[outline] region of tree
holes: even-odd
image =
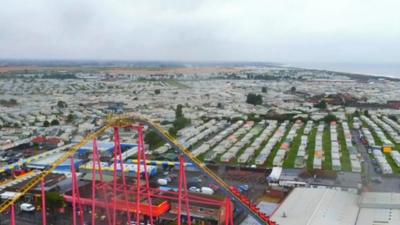
[[[354,114],[357,118],[358,117],[360,116],[360,113],[357,109]]]
[[[249,93],[247,96],[246,103],[254,105],[261,105],[262,103],[262,97],[261,95],[257,95],[252,93]]]
[[[156,96],[157,95],[161,93],[160,89],[156,89],[155,92]]]
[[[247,120],[254,121],[255,122],[259,122],[261,120],[255,113],[251,113],[247,115]]]
[[[296,87],[294,86],[292,86],[290,90],[292,93],[296,92]]]
[[[65,206],[65,204],[64,197],[60,194],[57,192],[46,192],[45,196],[46,200],[46,208],[47,208],[52,211],[55,211]],[[41,204],[41,198],[40,196],[37,202],[39,203],[37,204]]]
[[[191,121],[189,118],[185,118],[183,112],[183,105],[179,104],[178,104],[175,111],[175,120],[173,123],[173,127],[169,128],[168,132],[173,136],[176,136],[178,131],[191,123]]]
[[[145,143],[149,144],[152,149],[159,147],[163,144],[163,140],[160,138],[156,132],[151,130],[145,136]]]
[[[57,217],[58,213],[56,213],[58,209],[65,207],[66,203],[65,205],[64,196],[57,192],[46,192],[45,196],[46,200],[45,199],[46,205],[46,207],[52,218],[51,219],[55,224],[59,224],[55,221],[57,221]],[[40,208],[42,200],[40,195],[37,202],[37,207]]]
[[[262,93],[267,93],[267,88],[266,87],[262,87],[262,91],[261,89]]]
[[[66,108],[68,106],[66,102],[60,100],[60,101],[57,102],[57,106],[60,108]]]
[[[328,114],[328,115],[324,117],[324,121],[327,123],[334,122],[332,121],[337,121],[337,117],[336,116],[332,114]]]
[[[49,127],[50,126],[50,122],[46,120],[45,122],[44,120],[43,126],[45,127]]]
[[[178,118],[184,117],[183,114],[183,109],[182,111],[183,105],[179,104],[178,104],[175,111],[175,117]]]
[[[12,99],[9,100],[9,103],[12,105],[17,105],[18,104],[17,100],[12,98]]]
[[[370,115],[368,110],[365,110],[364,113],[365,116],[369,117]]]
[[[187,118],[183,117],[179,117],[181,118],[177,118],[173,123],[174,128],[178,131],[183,128],[190,124],[191,122],[191,120]]]
[[[69,123],[73,121],[74,120],[74,116],[71,112],[67,117],[66,121]]]
[[[320,102],[314,105],[314,107],[321,109],[326,109],[327,107],[327,105],[325,101],[323,100],[320,101]]]
[[[178,130],[174,127],[170,127],[168,130],[169,134],[174,137],[178,136],[177,135]]]
[[[55,119],[51,121],[51,126],[56,126],[60,124],[58,120],[56,119]]]

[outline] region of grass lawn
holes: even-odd
[[[383,153],[385,156],[388,162],[392,169],[394,174],[400,174],[400,168],[398,167],[397,166],[393,159],[390,155],[389,153]],[[376,145],[382,146],[382,142],[374,130],[370,127],[363,121],[363,126],[368,127],[374,139]],[[385,131],[382,130],[388,139],[394,143],[392,138],[388,135],[387,135]],[[398,147],[400,147],[396,145],[394,150],[396,151],[397,150],[398,152]]]
[[[284,161],[283,166],[285,168],[294,168],[294,165],[298,150],[299,147],[301,142],[301,137],[303,134],[304,129],[304,125],[303,124],[301,128],[297,130],[297,134],[292,143],[291,144],[289,152],[287,154],[286,160]]]
[[[251,164],[255,164],[255,159],[260,153],[265,146],[266,146],[270,139],[274,134],[279,127],[279,123],[278,125],[268,137],[267,139],[262,142],[260,146],[255,152],[255,157],[252,158],[250,162]]]
[[[185,89],[190,88],[190,87],[174,79],[170,79],[166,80],[162,80],[169,85],[174,86],[178,88]]]
[[[284,141],[291,128],[291,125],[289,125],[286,129],[285,133],[281,140],[275,145],[267,159],[266,164],[267,167],[269,168],[273,167],[273,159],[274,159],[277,152],[280,148],[281,145]]]
[[[309,135],[308,138],[307,152],[308,156],[307,163],[307,168],[309,171],[313,170],[313,164],[315,148],[315,141],[317,130],[317,126],[314,125],[314,126]]]
[[[255,127],[255,131],[256,135],[252,137],[250,143],[247,144],[241,148],[237,154],[235,159],[237,163],[239,164],[239,162],[237,162],[237,160],[240,156],[247,148],[251,146],[255,139],[261,135],[261,133],[264,129],[256,124]],[[251,165],[250,161],[251,162],[255,160],[253,160],[254,156],[252,157],[250,157],[248,161],[245,163],[244,164],[247,164]],[[242,164],[244,163],[240,163]]]
[[[322,168],[325,170],[331,170],[332,168],[332,161],[331,148],[330,129],[330,125],[325,125],[325,126],[323,134],[323,140],[322,140],[324,155],[324,159],[322,163]]]
[[[340,159],[343,172],[344,171],[351,171],[351,167],[350,156],[348,149],[346,145],[343,128],[341,124],[338,124],[337,128],[338,130],[338,140],[340,145],[341,153],[341,157]]]
[[[350,129],[352,129],[353,128],[354,114],[346,114],[347,121]]]

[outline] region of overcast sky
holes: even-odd
[[[138,60],[203,60],[297,62],[400,62],[400,0],[242,0],[180,0],[161,0],[157,1],[145,0],[106,0],[0,0],[0,58],[55,59],[115,59]]]

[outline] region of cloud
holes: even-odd
[[[299,61],[348,62],[400,62],[400,15],[397,11],[400,7],[400,0],[338,0],[332,1],[310,0],[283,0],[279,1],[267,0],[196,0],[174,1],[122,0],[115,1],[97,0],[37,0],[33,1],[13,0],[3,0],[0,4],[0,58],[80,59],[172,60],[247,60],[288,62]]]

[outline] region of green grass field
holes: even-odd
[[[314,126],[308,137],[307,154],[308,154],[307,165],[307,169],[309,170],[313,170],[313,164],[315,148],[315,139],[317,131],[317,126]]]
[[[341,160],[342,171],[351,171],[351,165],[349,152],[345,141],[344,132],[343,128],[341,124],[339,126],[339,123],[337,127],[338,131],[338,139],[340,146],[342,155],[341,153],[341,155],[340,162]]]
[[[325,125],[322,141],[324,154],[324,159],[322,163],[322,168],[326,170],[331,170],[332,168],[332,163],[331,146],[330,129],[330,125]]]
[[[293,168],[294,166],[295,160],[297,155],[298,149],[300,145],[301,140],[301,136],[303,135],[304,128],[304,124],[297,132],[297,134],[291,145],[290,149],[287,155],[287,157],[283,164],[283,167],[286,168]]]
[[[275,146],[272,150],[270,154],[267,159],[266,164],[267,167],[273,167],[273,160],[275,157],[275,156],[281,145],[284,141],[285,140],[288,133],[291,127],[289,124],[289,128],[287,128],[283,137],[282,138]]]
[[[390,155],[389,153],[383,153],[392,169],[394,174],[400,174],[400,168],[398,167],[397,166],[393,159]],[[363,123],[362,121],[364,127],[368,127],[374,139],[376,145],[382,146],[382,142],[374,130],[370,127],[363,121]],[[386,132],[382,130],[387,138],[394,143],[393,140]],[[400,146],[395,145],[395,151],[400,151],[398,150]]]

